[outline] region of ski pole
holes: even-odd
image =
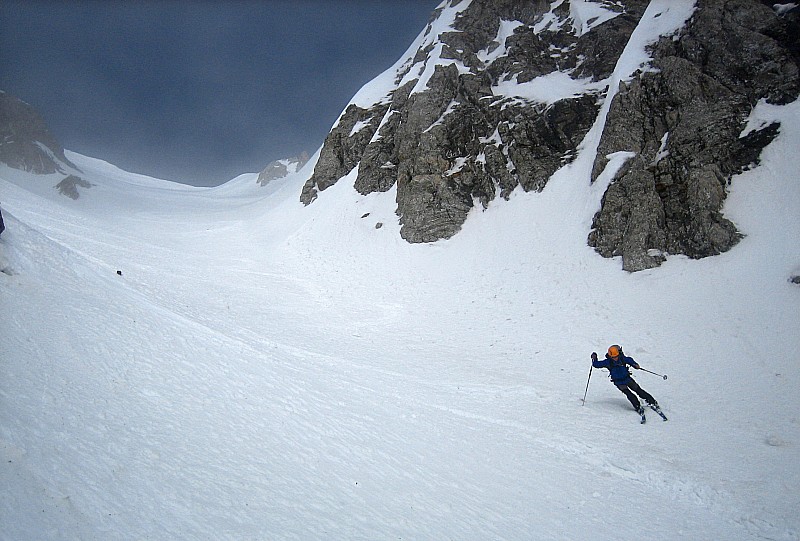
[[[663,378],[664,380],[668,380],[667,375],[662,375],[643,368],[640,368],[640,370],[656,375]]]
[[[588,391],[589,382],[590,380],[593,367],[593,365],[590,365],[590,369],[588,378],[587,379],[587,383],[582,405],[585,405],[586,398]]]

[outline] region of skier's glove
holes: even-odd
[[[591,358],[593,361],[597,361],[598,360],[597,353],[592,351]]]

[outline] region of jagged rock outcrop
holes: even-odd
[[[552,72],[571,71],[572,77],[600,81],[608,76],[648,2],[627,1],[625,9],[611,4],[604,34],[576,31],[568,2],[552,13],[550,1],[529,2],[477,0],[439,9],[432,20],[454,15],[452,30],[436,35],[430,30],[414,57],[396,72],[396,86],[385,98],[365,108],[351,103],[327,138],[314,173],[305,186],[300,199],[306,204],[358,165],[355,187],[362,194],[397,188],[397,211],[402,225],[401,236],[411,242],[427,242],[449,237],[457,232],[474,204],[486,205],[497,196],[507,198],[518,185],[527,190],[541,190],[556,169],[575,158],[577,146],[597,117],[602,85],[596,91],[553,102],[547,101],[545,89],[541,96],[505,93],[504,82],[511,81],[523,85]],[[579,24],[601,24],[597,20]]]
[[[650,3],[645,0],[552,3],[548,1],[476,0],[469,2],[447,2],[437,10],[412,55],[372,83],[369,94],[383,96],[369,100],[358,96],[346,109],[325,142],[313,175],[304,186],[300,199],[306,204],[357,167],[354,188],[362,194],[395,190],[402,237],[411,242],[429,242],[457,234],[471,208],[508,195],[516,188],[541,191],[555,171],[575,159],[585,135],[598,119],[604,100],[613,94],[589,186],[605,168],[610,154],[626,151],[631,157],[607,189],[587,241],[603,256],[622,256],[624,269],[634,271],[658,265],[667,252],[701,258],[730,249],[742,235],[721,213],[730,176],[758,161],[761,150],[779,132],[776,124],[740,137],[746,116],[760,99],[783,104],[799,96],[797,8],[745,0],[699,0],[685,28],[655,43],[650,65],[610,93],[608,87],[621,55]]]
[[[32,106],[7,93],[0,91],[0,161],[13,168],[38,174],[65,173],[67,167],[78,170],[64,155],[64,150],[49,130],[45,122]]]
[[[69,175],[56,185],[55,188],[63,195],[75,200],[79,199],[79,195],[78,187],[90,188],[94,185],[75,175]]]
[[[282,178],[301,169],[309,161],[309,156],[307,152],[303,151],[300,155],[290,158],[272,161],[258,174],[257,183],[264,187],[274,180]]]
[[[607,189],[588,240],[603,256],[622,256],[625,270],[636,271],[659,265],[665,252],[699,258],[724,252],[737,243],[741,236],[735,225],[721,214],[730,177],[758,161],[761,150],[779,133],[776,123],[740,138],[747,116],[760,99],[781,105],[795,100],[800,92],[798,73],[798,29],[796,16],[779,17],[772,8],[749,0],[700,0],[696,13],[678,39],[662,39],[653,50],[652,68],[620,89],[612,102],[593,172],[593,181],[604,168],[609,154],[623,150],[636,154]]]
[[[92,184],[78,176],[80,169],[67,159],[63,148],[50,132],[44,120],[32,106],[7,93],[0,91],[0,161],[13,168],[41,175],[59,173],[68,175],[55,186],[61,194],[76,200],[79,196],[78,187],[90,188]]]
[[[389,104],[377,104],[367,109],[351,104],[346,109],[327,137],[317,162],[313,176],[304,186],[301,196],[301,200],[305,205],[316,199],[318,191],[324,190],[336,183],[340,178],[347,174],[360,162],[365,150],[389,107]]]

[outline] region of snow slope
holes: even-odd
[[[51,187],[59,180],[0,168],[0,199],[7,228],[0,240],[0,539],[590,539],[799,539],[800,433],[797,352],[800,348],[800,288],[787,280],[800,272],[800,185],[795,154],[800,136],[800,102],[781,107],[760,104],[753,112],[752,126],[780,118],[781,133],[764,152],[761,166],[734,178],[724,212],[748,235],[730,253],[698,261],[672,256],[660,268],[630,275],[586,246],[586,234],[610,175],[588,187],[598,128],[590,132],[577,159],[554,176],[542,193],[517,193],[470,216],[462,232],[447,241],[415,246],[400,240],[393,193],[361,196],[351,188],[356,173],[321,193],[316,204],[304,208],[297,199],[317,156],[302,171],[262,189],[247,175],[216,189],[192,188],[126,173],[99,160],[69,155],[95,186],[70,201]],[[584,406],[590,352],[600,352],[617,342],[645,368],[669,376],[668,380],[637,371],[636,380],[658,399],[671,421],[651,415],[645,426],[601,371],[593,370]]]

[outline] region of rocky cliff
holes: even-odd
[[[77,169],[64,155],[64,150],[49,130],[44,120],[32,106],[7,93],[0,91],[0,161],[14,168],[39,174],[47,174],[64,171],[65,167]]]
[[[262,186],[266,186],[273,181],[284,177],[291,173],[295,173],[300,169],[308,162],[310,158],[307,152],[303,151],[301,154],[295,157],[271,161],[259,174],[257,178],[257,183]]]
[[[622,255],[625,269],[638,270],[658,265],[664,253],[683,254],[696,259],[729,250],[741,238],[736,226],[723,216],[722,207],[732,175],[758,163],[760,152],[778,133],[777,123],[740,137],[749,114],[759,100],[781,105],[796,100],[800,91],[798,72],[800,33],[797,8],[781,16],[767,4],[748,0],[698,1],[698,9],[677,39],[662,38],[654,47],[651,68],[620,88],[613,100],[594,167],[593,181],[603,168],[609,154],[623,150],[636,153],[607,190],[588,242],[605,256]]]
[[[626,151],[631,157],[609,186],[587,240],[603,256],[622,256],[624,268],[632,271],[657,266],[667,252],[702,257],[725,251],[736,243],[741,233],[720,213],[731,175],[757,162],[761,149],[779,132],[775,124],[739,138],[749,111],[761,99],[783,104],[799,96],[797,8],[750,0],[646,1],[453,0],[443,3],[405,57],[360,92],[346,108],[324,143],[314,173],[304,187],[300,199],[306,204],[357,167],[354,189],[363,194],[395,190],[402,237],[411,242],[430,242],[457,234],[472,207],[509,196],[514,189],[541,191],[555,171],[575,159],[586,134],[599,121],[604,122],[592,178],[586,178],[587,188],[603,170],[609,154]],[[649,47],[650,60],[641,69],[621,79],[613,75],[636,29],[672,15],[670,9],[687,13],[678,28],[656,37]]]
[[[7,93],[0,91],[0,162],[13,168],[41,175],[59,173],[67,176],[55,186],[61,194],[76,200],[79,196],[78,187],[88,188],[93,185],[77,176],[82,171],[66,158],[63,147],[50,132],[45,122],[36,110],[30,105]]]

